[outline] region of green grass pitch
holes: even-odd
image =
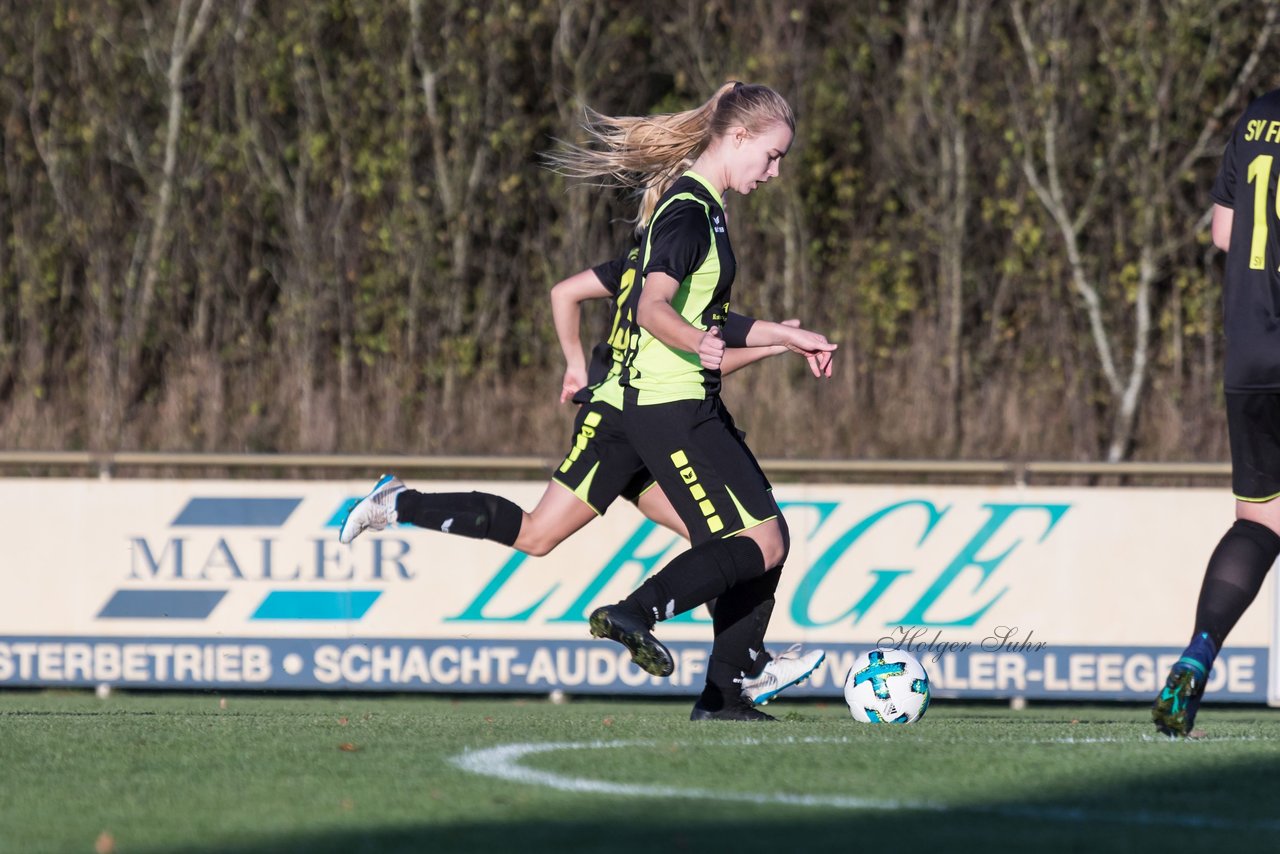
[[[1176,742],[1155,737],[1147,709],[1130,706],[1031,706],[1025,710],[937,702],[916,725],[861,725],[851,720],[843,704],[777,701],[769,706],[779,724],[689,723],[689,702],[586,698],[555,706],[543,699],[337,696],[325,697],[257,696],[218,695],[117,694],[101,701],[90,692],[0,693],[0,852],[419,852],[476,851],[558,852],[803,851],[990,851],[1280,850],[1280,710],[1209,707],[1199,717],[1208,739]]]

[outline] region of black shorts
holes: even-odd
[[[623,429],[621,411],[604,403],[589,402],[580,406],[575,422],[573,446],[551,479],[566,487],[598,514],[603,514],[618,496],[634,502],[655,482],[639,454],[632,446]]]
[[[779,516],[769,483],[718,396],[705,400],[691,400],[641,406],[628,399],[623,417],[627,435],[687,527],[693,545],[717,538],[727,537]]]
[[[1280,496],[1280,393],[1268,392],[1229,392],[1225,395],[1232,464],[1232,489],[1236,498],[1244,501],[1263,502]]]

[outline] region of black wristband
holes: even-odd
[[[757,320],[753,318],[730,312],[722,329],[723,338],[727,347],[740,348],[746,347],[746,337]]]

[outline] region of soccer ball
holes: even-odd
[[[844,693],[853,719],[866,723],[913,723],[925,714],[930,701],[929,677],[923,667],[915,657],[905,650],[889,648],[869,650],[856,658],[845,680]]]

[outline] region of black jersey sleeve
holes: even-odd
[[[1237,123],[1225,148],[1218,173],[1210,191],[1210,196],[1213,201],[1225,207],[1234,209],[1234,192],[1237,185],[1236,164],[1236,147],[1242,131],[1240,123]]]
[[[627,257],[622,257],[594,266],[592,270],[611,296],[616,297],[621,287],[621,280],[627,264]]]
[[[656,272],[664,273],[681,282],[704,262],[711,248],[711,231],[706,208],[696,200],[679,199],[670,203],[652,222],[649,249],[645,262],[644,275]]]

